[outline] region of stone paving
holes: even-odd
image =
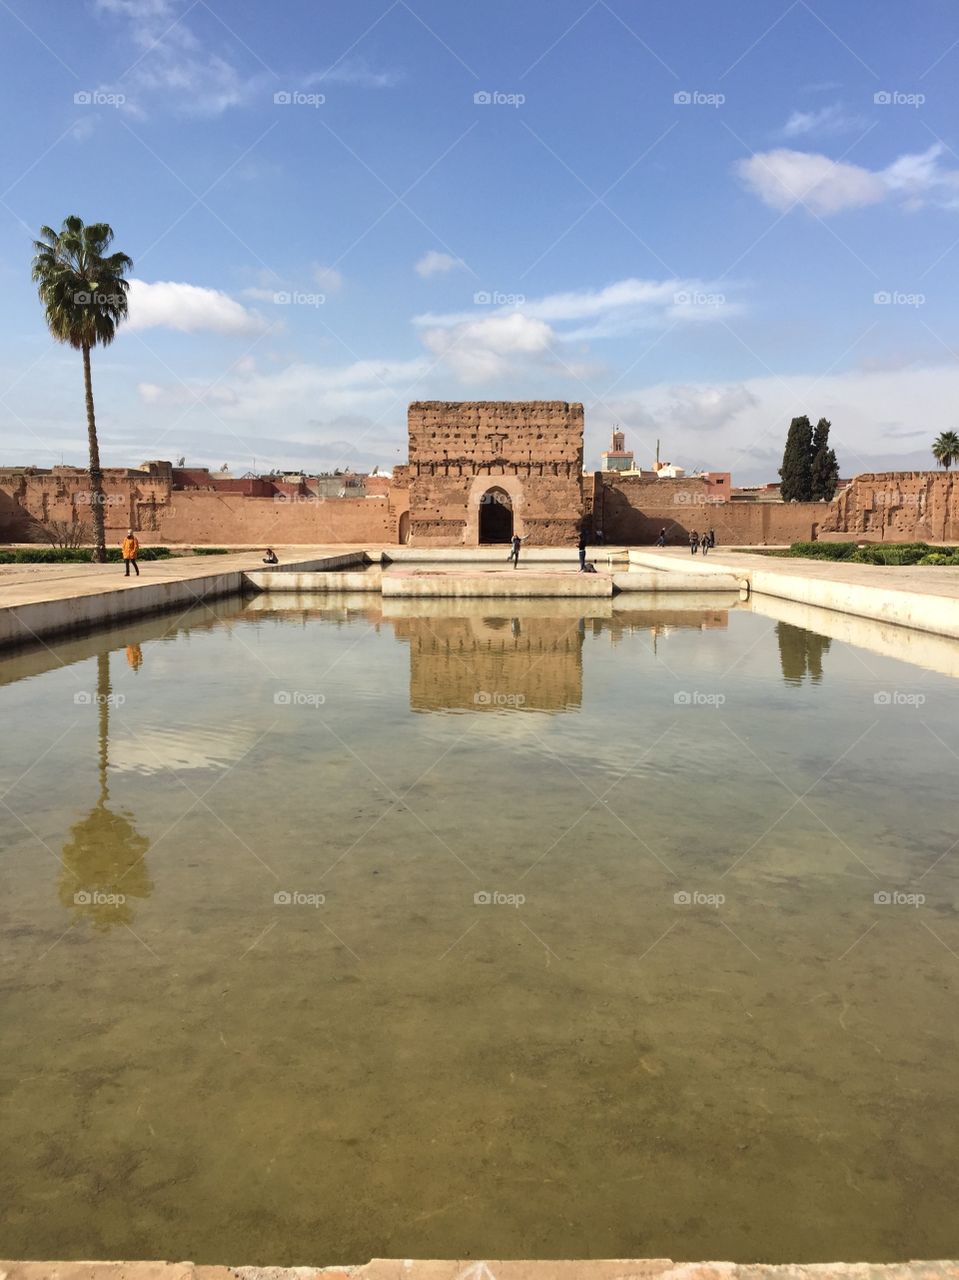
[[[665,1259],[499,1261],[375,1259],[364,1265],[318,1268],[307,1266],[290,1268],[268,1267],[196,1266],[192,1263],[134,1262],[0,1262],[0,1280],[834,1280],[959,1280],[959,1261],[910,1262],[889,1264],[843,1263],[767,1265],[724,1262],[675,1262]]]

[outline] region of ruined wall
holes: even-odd
[[[855,535],[866,541],[906,541],[959,542],[959,477],[940,472],[911,472],[868,473],[857,476],[837,497],[833,505],[835,513],[834,520],[824,527],[824,534]]]
[[[592,502],[594,527],[602,530],[607,544],[653,544],[664,526],[671,544],[684,542],[692,529],[701,532],[713,528],[720,545],[741,545],[781,544],[813,539],[830,520],[832,506],[824,503],[752,503],[718,502],[713,499],[714,490],[704,481],[693,477],[678,479],[648,479],[640,477],[616,477],[609,473],[594,473]]]
[[[372,545],[396,541],[398,515],[387,498],[322,500],[284,491],[267,498],[205,489],[173,490],[165,480],[143,473],[116,470],[104,472],[104,508],[107,543],[120,542],[127,529],[133,526],[144,543],[202,545],[362,543]],[[92,537],[91,500],[88,477],[82,471],[32,476],[0,472],[0,541],[35,541],[39,522],[84,520]]]
[[[479,542],[480,512],[484,496],[494,485],[505,491],[512,509],[514,530],[534,545],[575,545],[582,516],[583,405],[555,401],[505,402],[418,402],[409,406],[410,541],[419,546],[476,546]]]

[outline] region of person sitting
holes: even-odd
[[[269,565],[275,565],[279,563],[278,558],[272,548],[267,548],[262,563]]]

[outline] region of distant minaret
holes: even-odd
[[[634,464],[634,452],[625,449],[625,433],[617,427],[613,428],[611,436],[611,448],[601,454],[601,470],[606,471],[628,471],[632,469]]]
[[[660,456],[660,441],[657,437],[656,448],[656,469],[659,470]]]

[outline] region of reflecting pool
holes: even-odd
[[[0,1257],[193,1259],[198,1262],[326,1264],[390,1257],[653,1257],[812,1261],[956,1257],[959,1180],[959,852],[955,816],[959,644],[780,602],[694,595],[607,600],[393,601],[363,594],[333,597],[264,594],[25,652],[0,662],[2,1112],[0,1116]]]

